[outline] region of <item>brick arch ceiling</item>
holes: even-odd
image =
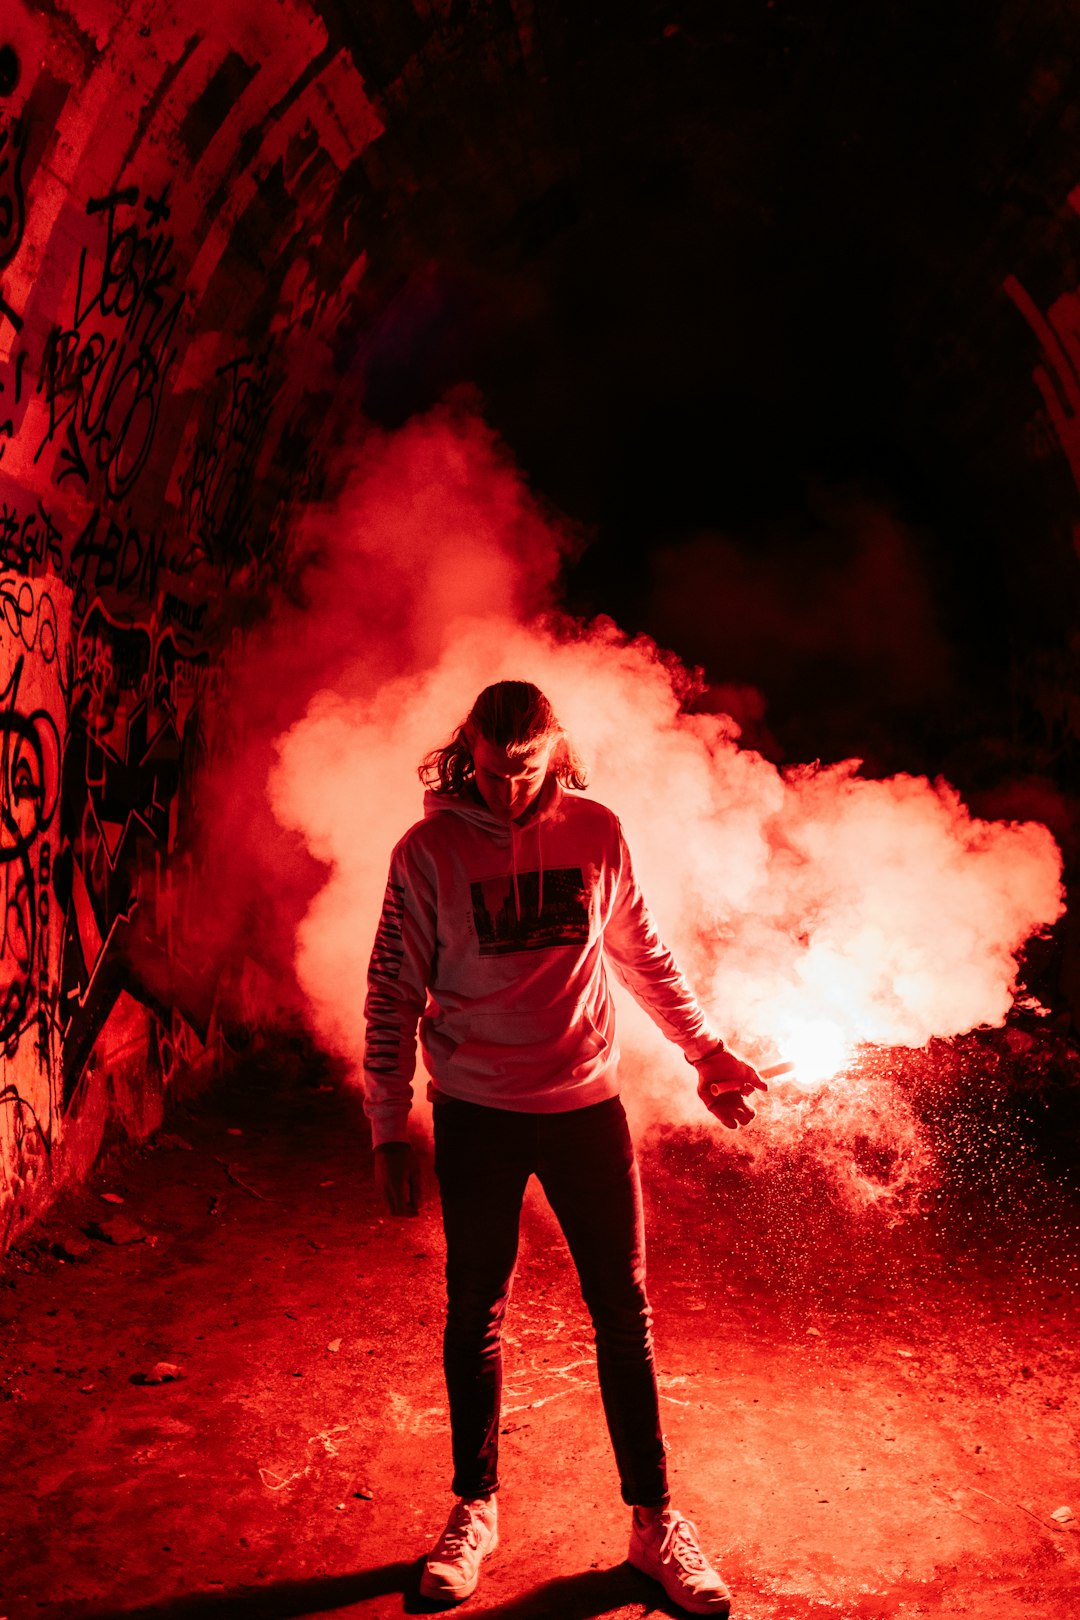
[[[677,4],[579,6],[564,0],[283,0],[206,5],[146,0],[8,0],[0,68],[1,471],[10,493],[45,502],[73,585],[107,594],[120,561],[95,556],[109,522],[135,534],[121,571],[151,596],[162,565],[207,563],[241,585],[263,576],[280,539],[279,498],[311,487],[323,439],[357,408],[393,423],[463,378],[479,382],[494,417],[544,486],[632,554],[648,528],[743,521],[749,507],[794,501],[809,466],[878,477],[963,545],[989,533],[987,556],[1035,512],[1040,590],[1071,551],[1072,464],[1033,380],[1046,345],[1037,320],[1072,284],[1071,62],[1062,8],[1002,5],[925,21],[906,6]]]

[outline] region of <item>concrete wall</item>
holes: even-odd
[[[200,942],[208,854],[198,835],[198,779],[228,740],[229,715],[219,695],[221,656],[269,594],[283,563],[288,513],[321,479],[320,423],[337,380],[331,339],[364,271],[364,254],[345,246],[341,178],[381,127],[354,66],[309,7],[289,0],[242,0],[225,8],[103,0],[6,1],[0,22],[0,883],[0,1241],[38,1211],[65,1179],[85,1173],[111,1124],[138,1137],[160,1121],[163,1096],[180,1072],[211,1063],[219,1050],[219,961]]]

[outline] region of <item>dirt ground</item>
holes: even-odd
[[[9,1254],[0,1277],[0,1409],[6,1466],[0,1479],[0,1618],[147,1620],[275,1620],[316,1614],[381,1619],[428,1611],[417,1595],[418,1561],[448,1512],[448,1439],[439,1360],[442,1245],[432,1185],[420,1216],[396,1222],[378,1211],[357,1102],[296,1051],[193,1103],[148,1147],[115,1152],[92,1181]],[[745,1620],[802,1620],[806,1617],[1074,1620],[1080,1613],[1080,1457],[1077,1446],[1078,1299],[1070,1197],[1005,1176],[898,1223],[841,1215],[814,1181],[792,1170],[763,1189],[676,1136],[643,1152],[659,1364],[676,1503],[694,1519],[736,1594],[732,1614]],[[467,1613],[576,1620],[675,1613],[625,1561],[627,1529],[597,1395],[590,1332],[559,1234],[539,1197],[527,1204],[521,1263],[508,1328],[500,1546]]]

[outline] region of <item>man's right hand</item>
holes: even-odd
[[[375,1149],[375,1180],[390,1213],[397,1216],[417,1214],[420,1200],[420,1184],[419,1165],[412,1146],[407,1142],[395,1141],[382,1144]]]
[[[710,1113],[729,1129],[735,1130],[753,1120],[755,1113],[746,1100],[756,1090],[767,1091],[768,1087],[754,1068],[722,1046],[694,1062],[699,1076],[698,1093]]]

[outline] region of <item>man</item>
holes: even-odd
[[[727,1616],[731,1595],[700,1549],[694,1526],[670,1505],[645,1283],[642,1207],[635,1157],[616,1083],[617,1047],[606,963],[697,1068],[701,1098],[721,1122],[734,1129],[754,1117],[745,1097],[766,1086],[751,1067],[726,1051],[654,927],[635,880],[619,821],[608,809],[575,793],[586,785],[582,766],[543,694],[529,682],[505,681],[484,689],[449,743],[424,760],[425,816],[396,846],[369,972],[365,1061],[366,1108],[373,1130],[377,1181],[393,1214],[416,1212],[419,1177],[407,1130],[418,1025],[432,1088],[436,1168],[446,1237],[448,1305],[444,1344],[457,1504],[425,1564],[420,1590],[427,1598],[457,1602],[475,1591],[482,1558],[497,1545],[498,1438],[501,1391],[501,1327],[515,1268],[522,1197],[535,1172],[566,1237],[595,1328],[600,1388],[625,1502],[633,1508],[629,1558],[688,1612]]]

